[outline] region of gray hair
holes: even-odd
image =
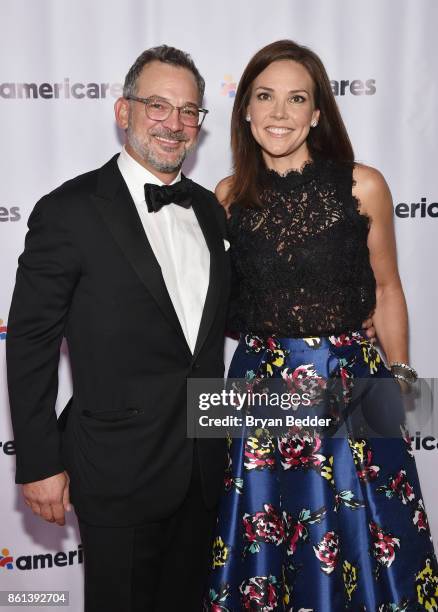
[[[161,45],[146,50],[139,56],[129,70],[125,78],[123,90],[123,96],[126,98],[131,95],[136,95],[137,91],[137,80],[144,66],[154,61],[158,61],[187,69],[193,73],[196,81],[199,93],[200,101],[202,101],[205,89],[205,81],[199,72],[190,55],[176,48],[165,45]]]

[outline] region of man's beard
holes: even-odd
[[[131,125],[128,125],[127,132],[127,139],[129,144],[141,159],[158,171],[166,174],[179,170],[188,154],[193,151],[196,146],[196,142],[192,143],[189,147],[184,148],[176,159],[172,161],[165,161],[159,158],[151,148],[144,142],[139,139],[132,129]],[[183,132],[171,132],[168,130],[158,129],[149,135],[152,136],[158,136],[185,142],[189,141]]]

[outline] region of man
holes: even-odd
[[[16,483],[22,483],[26,503],[45,520],[63,525],[70,498],[77,512],[85,556],[85,610],[91,612],[170,610],[179,607],[196,612],[201,606],[202,590],[209,564],[209,547],[225,462],[222,440],[188,440],[186,433],[186,380],[191,377],[222,377],[224,329],[229,289],[229,272],[226,249],[224,212],[211,193],[181,175],[180,168],[187,154],[195,147],[206,110],[200,108],[205,84],[189,55],[165,45],[144,51],[127,73],[123,95],[115,104],[116,121],[128,139],[123,150],[101,168],[75,178],[41,199],[30,216],[25,251],[21,254],[10,315],[7,352],[10,401],[17,452]],[[73,398],[57,423],[55,412],[59,351],[63,335],[68,342],[73,379]]]

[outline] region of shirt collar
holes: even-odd
[[[121,151],[117,161],[119,169],[135,201],[145,201],[144,188],[145,183],[149,183],[160,186],[164,184],[162,181],[133,158],[126,150],[125,145]],[[181,169],[178,174],[170,184],[173,184],[181,180]]]

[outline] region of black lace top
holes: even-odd
[[[343,164],[322,160],[316,160],[307,164],[301,172],[291,170],[285,177],[267,169],[264,179],[265,189],[260,193],[264,208],[245,208],[231,204],[229,226],[234,281],[229,324],[230,330],[236,332],[250,332],[261,335],[274,334],[283,337],[318,336],[336,334],[349,330],[360,329],[362,322],[375,307],[375,278],[370,265],[367,244],[368,218],[359,214],[357,201],[352,194],[352,164]]]

